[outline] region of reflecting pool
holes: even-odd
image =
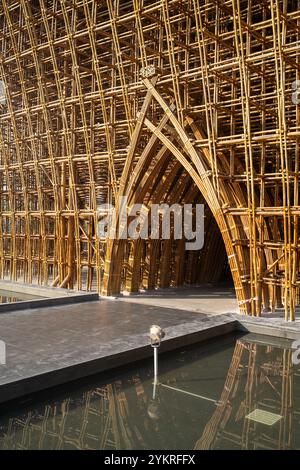
[[[154,394],[153,387],[153,366],[150,360],[137,363],[126,369],[118,370],[44,392],[17,403],[1,406],[0,429],[0,449],[226,449],[300,449],[300,366],[292,364],[292,351],[287,343],[271,338],[249,335],[239,337],[230,335],[195,346],[159,356],[159,381]]]
[[[42,297],[24,293],[16,292],[5,290],[0,289],[0,303],[10,303],[29,300],[34,300],[41,299]]]

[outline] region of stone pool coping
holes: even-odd
[[[19,293],[41,297],[40,299],[34,299],[0,304],[0,314],[6,312],[11,312],[19,310],[23,310],[46,307],[57,305],[63,305],[96,300],[99,300],[99,295],[96,293],[81,291],[75,291],[67,289],[35,285],[10,281],[0,280],[0,289],[14,293]]]
[[[300,339],[300,319],[293,322],[287,322],[277,315],[268,315],[260,317],[255,317],[247,316],[236,314],[231,314],[236,318],[238,322],[238,329],[242,331],[279,338],[287,339],[292,341],[295,340]]]
[[[101,301],[47,308],[11,312],[0,316],[0,339],[6,343],[7,358],[6,365],[0,365],[0,403],[21,397],[36,392],[151,357],[153,352],[149,344],[148,333],[151,324],[159,324],[166,330],[166,337],[162,343],[160,353],[173,350],[233,332],[246,332],[255,333],[292,340],[300,338],[300,323],[286,324],[279,319],[261,318],[255,319],[234,314],[205,315],[187,311],[148,306],[102,299]]]

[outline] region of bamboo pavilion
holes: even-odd
[[[228,263],[241,313],[259,316],[262,312],[282,308],[286,319],[294,320],[299,299],[299,214],[300,86],[300,1],[295,0],[2,0],[0,11],[0,277],[16,281],[90,290],[112,295],[125,289],[131,292],[196,282],[217,282]],[[184,239],[108,239],[100,236],[96,228],[102,215],[98,208],[109,203],[118,207],[118,199],[127,196],[128,204],[140,203],[149,208],[154,204],[205,204],[205,244],[202,250],[187,252]]]

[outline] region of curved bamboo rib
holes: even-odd
[[[2,278],[115,294],[125,288],[132,291],[206,279],[215,280],[218,269],[207,261],[215,250],[221,250],[224,242],[241,312],[259,316],[262,312],[283,308],[285,320],[294,320],[299,299],[299,163],[300,107],[298,103],[300,7],[298,0],[229,1],[201,0],[131,0],[111,2],[43,0],[13,2],[1,1],[0,98],[0,189],[1,193],[0,274]],[[177,240],[106,240],[97,234],[100,206],[109,203],[118,206],[119,196],[125,196],[133,203],[143,203],[148,209],[155,203],[206,203],[207,244],[202,253],[185,253],[184,243]]]

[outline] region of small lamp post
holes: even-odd
[[[154,352],[154,381],[153,396],[153,400],[155,397],[156,387],[157,383],[158,371],[158,349],[161,343],[161,340],[165,337],[165,333],[163,329],[160,326],[156,325],[152,325],[150,328],[150,333],[149,335],[150,339],[150,343],[153,348]]]

